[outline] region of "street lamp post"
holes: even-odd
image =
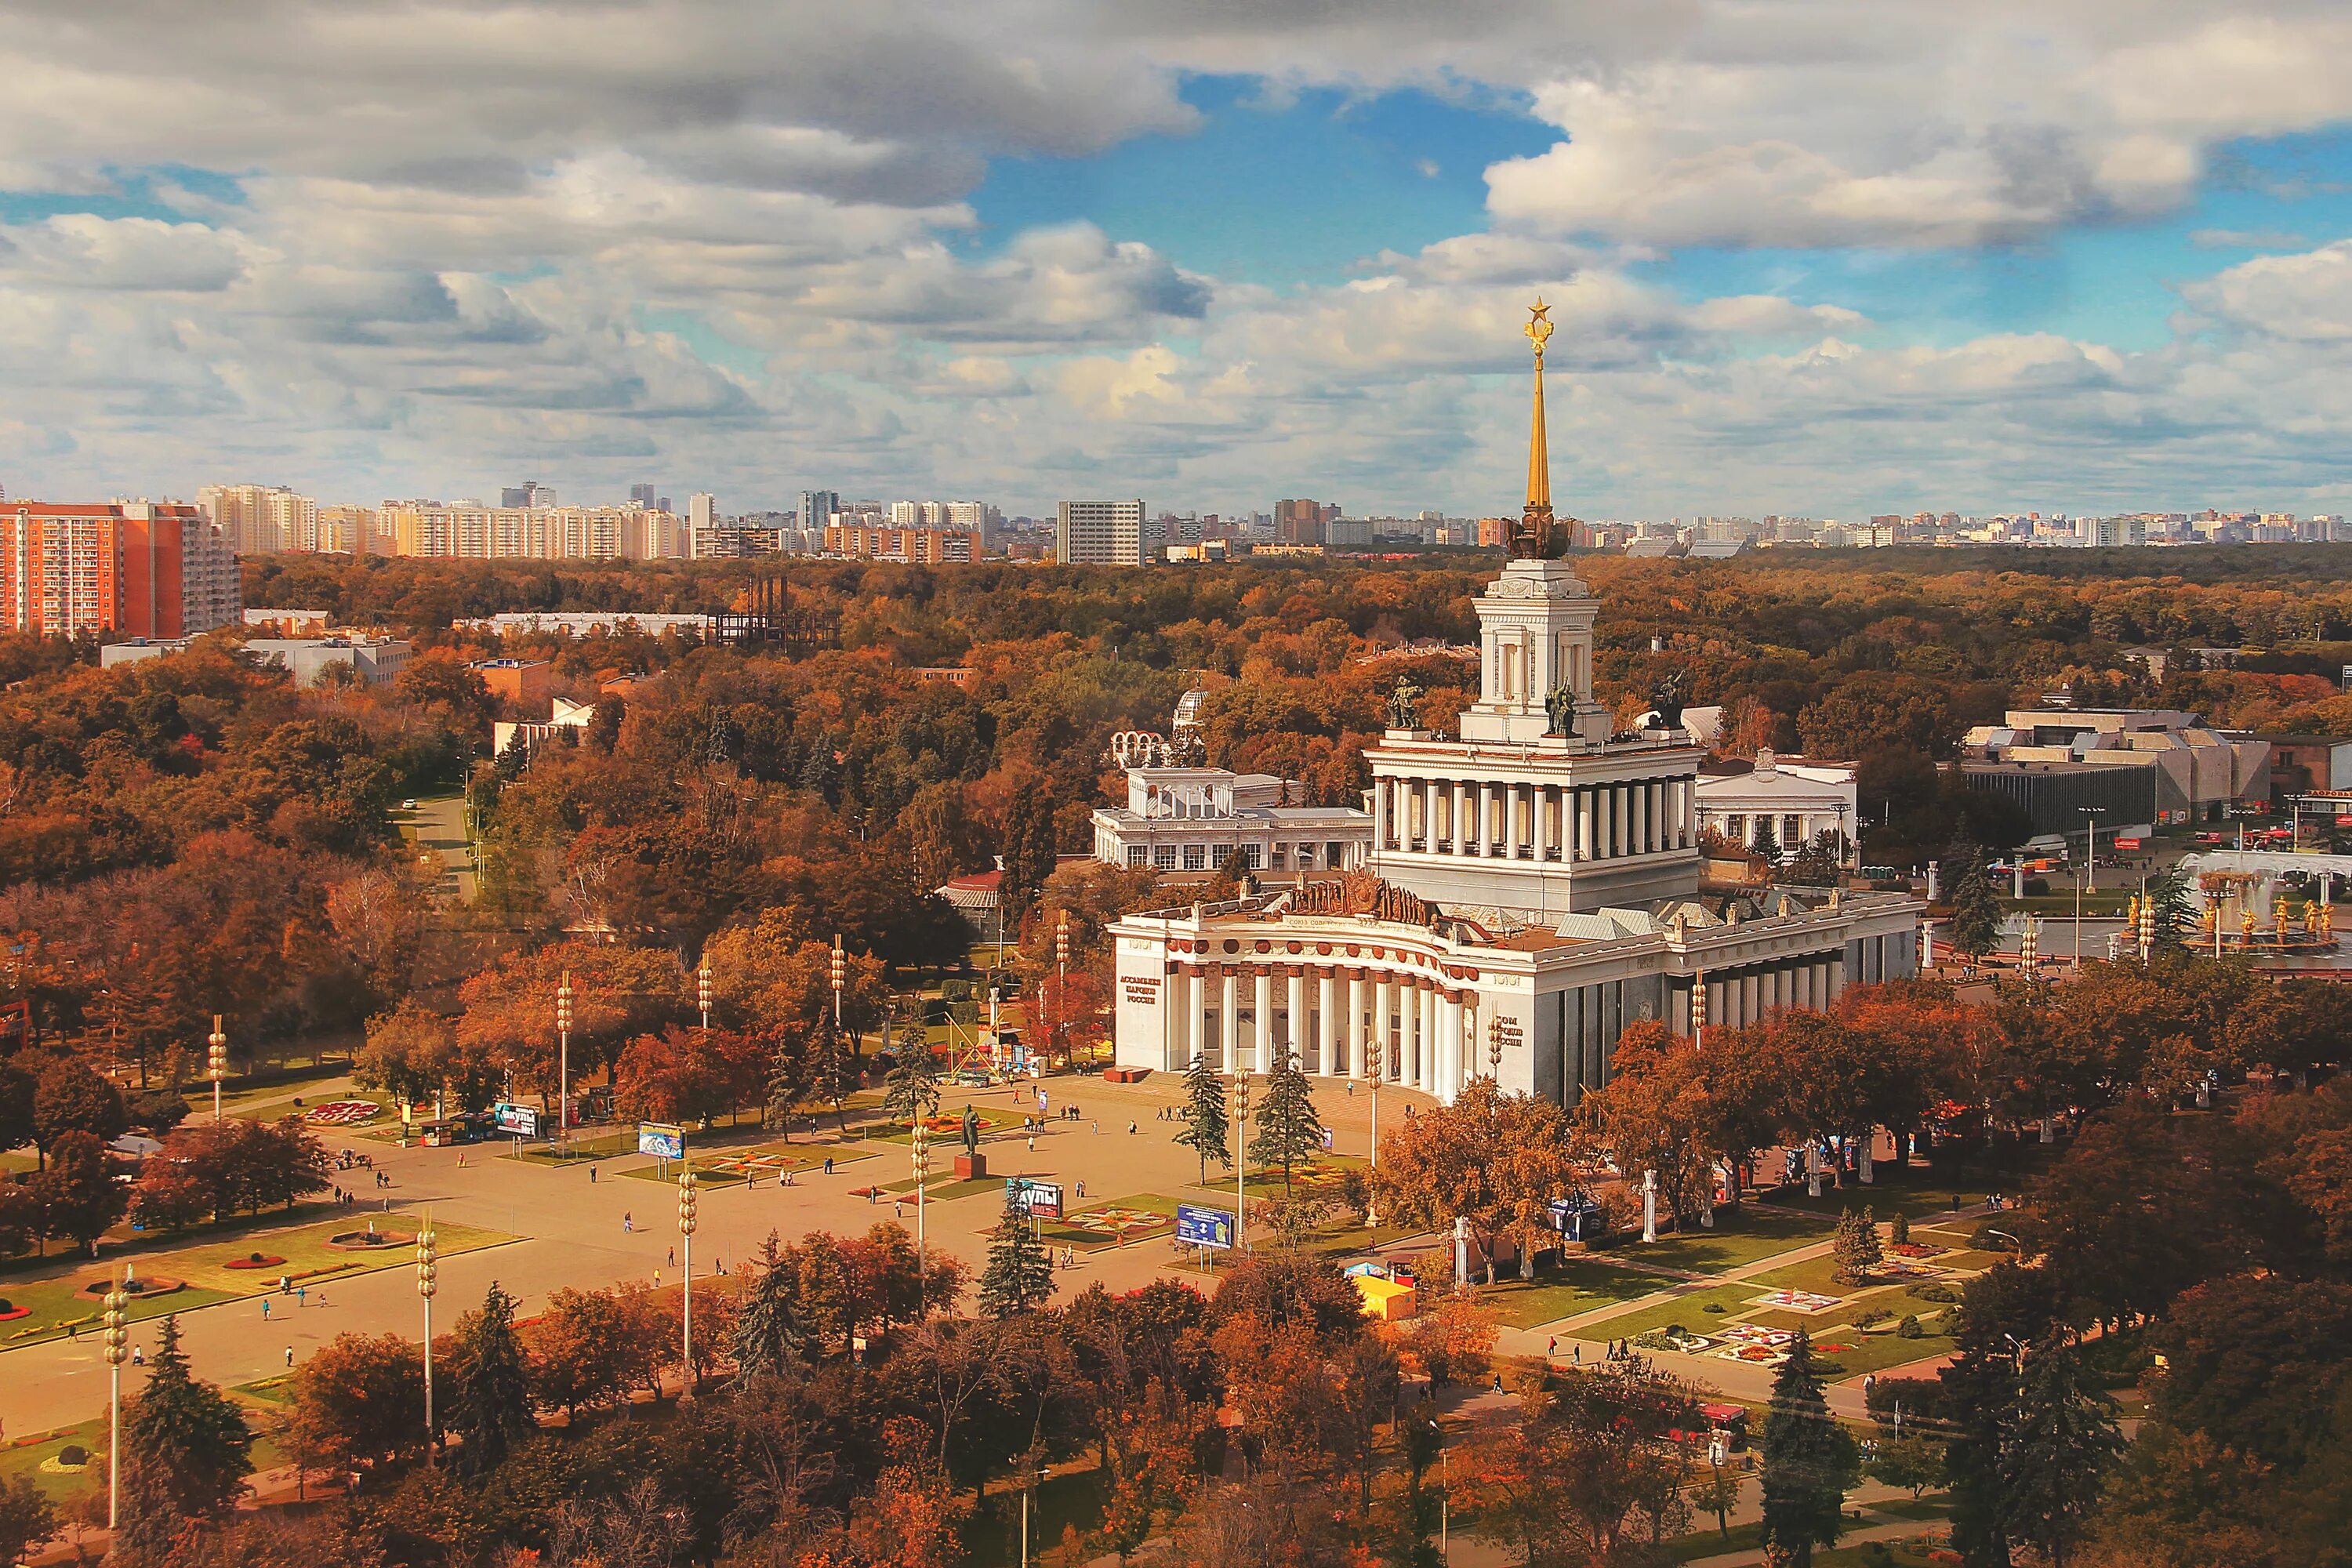
[[[1069,926],[1066,910],[1058,916],[1055,935],[1057,981],[1055,1013],[1055,1034],[1066,1059],[1068,1056],[1066,1028],[1067,1009],[1066,984],[1070,947]]]
[[[1503,1053],[1504,1022],[1498,1012],[1489,1023],[1489,1048],[1490,1079],[1499,1090],[1499,1067]]]
[[[227,1074],[226,1037],[224,1032],[222,1016],[215,1014],[214,1017],[212,1032],[208,1037],[208,1061],[207,1075],[212,1084],[215,1124],[223,1121],[223,1083]]]
[[[1694,1051],[1703,1050],[1707,1021],[1707,983],[1705,972],[1700,970],[1694,976],[1691,1007]]]
[[[925,1277],[925,1223],[926,1192],[929,1161],[929,1132],[921,1119],[922,1112],[919,1105],[911,1136],[911,1157],[917,1186],[917,1229],[919,1313],[923,1306],[921,1283]]]
[[[1242,1251],[1245,1229],[1245,1169],[1244,1139],[1248,1109],[1249,1073],[1236,1063],[1233,1087],[1236,1195],[1234,1249],[1237,1258]]]
[[[2095,879],[2095,832],[2096,817],[2101,808],[2094,806],[2077,807],[2086,817],[2086,857],[2082,878],[2077,879],[2074,949],[2074,965],[2078,973],[2082,963],[2082,924],[2084,917],[2084,897],[2086,885],[2094,884]]]
[[[692,1239],[698,1226],[698,1179],[690,1167],[682,1169],[678,1179],[677,1220],[683,1243],[682,1373],[682,1394],[691,1392],[695,1381],[692,1357],[691,1307],[693,1273]]]
[[[432,1463],[435,1436],[432,1344],[433,1339],[433,1300],[437,1292],[437,1240],[428,1212],[415,1242],[415,1277],[417,1292],[422,1300],[424,1327],[423,1355],[425,1426],[427,1447],[425,1462]]]
[[[119,1523],[121,1367],[128,1355],[126,1329],[128,1293],[119,1282],[103,1297],[104,1356],[110,1367],[109,1527],[111,1531]],[[126,1282],[130,1266],[125,1264]]]
[[[712,1002],[713,973],[706,952],[698,972],[698,994],[701,1027],[707,1034],[710,1026],[710,1016]]]
[[[568,1154],[569,1107],[568,1041],[573,1019],[573,993],[570,971],[562,972],[556,997],[556,1018],[559,1034],[559,1078],[557,1105],[560,1141]]]

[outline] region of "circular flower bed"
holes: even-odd
[[[381,1230],[357,1230],[335,1235],[328,1238],[326,1246],[343,1250],[372,1250],[411,1245],[415,1241],[415,1234]]]
[[[255,1251],[243,1258],[229,1260],[222,1266],[230,1270],[247,1270],[279,1267],[285,1263],[285,1258]]]
[[[77,1291],[78,1296],[100,1299],[120,1283],[133,1300],[178,1292],[185,1288],[184,1281],[154,1276],[136,1278],[126,1284],[106,1277],[85,1282]]]
[[[15,1306],[12,1302],[4,1298],[0,1298],[0,1321],[12,1321],[30,1315],[31,1308]]]

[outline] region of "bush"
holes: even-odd
[[[2026,897],[2047,897],[2051,889],[2047,879],[2040,877],[2032,877],[2025,879],[2023,885]]]
[[[1894,1314],[1887,1309],[1872,1309],[1856,1316],[1852,1321],[1855,1328],[1867,1328],[1885,1321]]]
[[[1924,1331],[1919,1320],[1916,1315],[1906,1314],[1901,1320],[1895,1331],[1897,1337],[1906,1339],[1916,1339],[1923,1337]]]
[[[1724,1305],[1718,1302],[1710,1301],[1704,1304],[1701,1310],[1705,1312],[1712,1314],[1724,1314],[1727,1310]]]
[[[1906,1246],[1911,1242],[1910,1225],[1906,1213],[1898,1208],[1889,1222],[1889,1243],[1895,1246]]]
[[[68,1467],[80,1466],[88,1463],[89,1458],[89,1450],[81,1445],[69,1443],[64,1446],[56,1457],[59,1465]]]
[[[1932,1281],[1916,1286],[1910,1290],[1913,1296],[1921,1300],[1943,1304],[1956,1304],[1962,1300],[1962,1295],[1953,1287],[1940,1282]]]
[[[971,995],[971,983],[966,980],[948,979],[942,983],[940,1000],[950,1004],[970,999]]]

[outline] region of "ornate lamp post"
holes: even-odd
[[[1705,972],[1701,971],[1695,974],[1691,1002],[1691,1020],[1695,1050],[1703,1050],[1706,1032],[1708,1021],[1707,982]]]
[[[1499,1011],[1490,1021],[1488,1029],[1490,1078],[1499,1090],[1499,1066],[1503,1054],[1504,1022]]]
[[[691,1327],[691,1299],[693,1276],[692,1238],[698,1226],[698,1179],[690,1167],[683,1169],[678,1178],[677,1220],[684,1253],[682,1330],[682,1385],[690,1393],[694,1381]]]
[[[103,1297],[104,1356],[110,1367],[109,1530],[116,1529],[119,1520],[121,1367],[128,1355],[126,1330],[128,1294],[119,1282]]]
[[[698,1005],[702,1028],[706,1033],[709,1030],[713,984],[713,973],[706,952],[697,973]]]
[[[222,1016],[215,1014],[214,1017],[212,1032],[208,1037],[208,1058],[207,1076],[212,1084],[215,1124],[223,1121],[222,1085],[227,1074],[226,1037],[224,1032]]]
[[[1066,984],[1070,947],[1069,926],[1066,910],[1058,916],[1055,935],[1057,978],[1055,1013],[1056,1042],[1067,1058],[1066,1021],[1068,1009]]]
[[[924,1277],[926,1190],[929,1163],[929,1132],[922,1119],[919,1106],[911,1134],[911,1157],[917,1186],[917,1234],[919,1295],[919,1311],[922,1310],[921,1281]]]
[[[1245,1229],[1245,1169],[1244,1141],[1249,1101],[1249,1073],[1236,1064],[1233,1086],[1233,1118],[1234,1137],[1236,1198],[1234,1248],[1236,1258],[1240,1255]]]
[[[435,1435],[432,1345],[433,1336],[433,1300],[437,1292],[437,1241],[428,1213],[417,1237],[415,1246],[415,1287],[423,1306],[424,1336],[423,1344],[424,1408],[428,1467],[432,1462]]]
[[[556,997],[556,1020],[559,1032],[559,1080],[557,1100],[559,1135],[568,1153],[569,1106],[568,1040],[573,1018],[573,993],[570,973],[567,969],[562,973]]]

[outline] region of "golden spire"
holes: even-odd
[[[1550,514],[1550,497],[1543,383],[1543,364],[1546,344],[1554,329],[1548,318],[1549,308],[1539,297],[1530,310],[1531,319],[1523,330],[1534,347],[1534,376],[1529,460],[1526,508],[1528,516]]]

